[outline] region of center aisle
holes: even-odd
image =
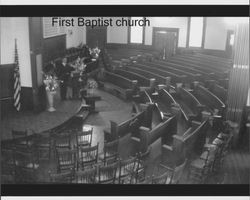
[[[110,120],[114,121],[115,122],[120,123],[130,118],[131,118],[132,103],[130,102],[126,102],[108,93],[101,90],[96,90],[96,95],[101,96],[101,100],[96,102],[96,110],[99,112],[95,114],[90,114],[86,120],[85,120],[84,124],[89,124],[93,126],[93,134],[92,145],[96,145],[99,141],[99,146],[100,152],[102,152],[104,143],[104,135],[103,130],[106,129],[110,128]],[[126,156],[122,151],[121,154],[122,155]]]

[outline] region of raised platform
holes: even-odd
[[[14,112],[10,113],[2,119],[0,124],[1,140],[5,140],[12,139],[11,132],[13,129],[16,130],[28,130],[28,134],[32,134],[32,130],[36,133],[40,133],[47,130],[51,129],[61,124],[66,121],[70,118],[75,115],[79,108],[81,104],[81,100],[67,100],[65,101],[58,101],[56,104],[56,111],[52,112],[44,111],[40,113],[35,113],[31,111],[21,112]]]

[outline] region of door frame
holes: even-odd
[[[158,31],[174,32],[178,33],[177,34],[176,51],[178,47],[179,35],[179,28],[174,28],[158,27],[153,27],[152,42],[152,47],[153,49],[155,45],[156,33]]]
[[[88,30],[95,29],[87,26],[86,29],[86,44],[88,45],[89,36],[88,32],[90,31]],[[106,30],[105,31],[105,47],[107,44],[107,27],[105,26],[101,27],[96,27],[99,28]]]

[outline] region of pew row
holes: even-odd
[[[169,137],[175,133],[177,128],[177,121],[174,115],[171,117],[164,117],[164,121],[163,121],[156,126],[150,130],[149,128],[142,126],[139,128],[139,132],[136,132],[138,133],[132,135],[132,139],[135,143],[138,148],[138,151],[142,153],[145,153],[151,144],[153,144],[156,140]]]
[[[194,85],[194,92],[193,90],[194,96],[195,96],[205,105],[206,105],[211,112],[216,115],[218,115],[222,117],[224,117],[224,112],[226,107],[224,103],[214,94],[211,92],[206,88],[202,86],[198,83],[196,82]]]
[[[213,79],[214,77],[214,73],[205,73],[204,71],[197,69],[181,64],[174,63],[167,60],[157,60],[153,62],[166,66],[164,65],[166,65],[172,68],[178,69],[186,72],[199,75],[198,77],[200,80],[201,81],[210,80],[208,79]]]
[[[211,68],[202,66],[200,65],[196,65],[192,63],[190,63],[187,61],[177,59],[173,57],[173,58],[170,59],[169,62],[178,64],[190,67],[196,69],[197,69],[209,74],[214,73],[213,76],[217,79],[221,79],[226,78],[228,74],[226,74],[222,72],[219,71],[219,72]]]
[[[209,127],[208,128],[209,125],[208,120],[206,120],[202,122],[192,121],[192,125],[183,135],[175,134],[172,135],[172,138],[168,137],[165,137],[162,141],[162,160],[165,160],[166,162],[170,161],[176,163],[177,163],[182,160],[187,158],[190,159],[195,153],[195,155],[199,155],[202,153],[203,147],[206,141],[207,131]]]
[[[209,80],[208,82],[207,80],[207,88],[221,100],[224,102],[222,103],[226,103],[227,97],[227,92],[228,94],[227,88],[226,90],[223,86],[219,85],[217,81],[213,80]]]
[[[147,91],[139,91],[138,94],[133,96],[132,109],[132,113],[136,113],[140,112],[146,108],[144,107],[148,105],[146,104],[153,104],[153,102],[150,96]]]
[[[155,100],[159,106],[160,110],[162,111],[164,116],[178,115],[180,111],[180,107],[178,103],[175,100],[171,94],[165,89],[162,89],[158,90],[158,98],[155,99]]]
[[[169,76],[165,76],[156,74],[152,72],[148,71],[144,69],[138,68],[134,66],[126,66],[125,68],[126,70],[140,74],[146,77],[147,78],[151,79],[154,78],[155,80],[155,84],[156,86],[160,84],[161,85],[165,85],[166,87],[170,85],[171,79]]]
[[[201,81],[202,79],[201,74],[195,73],[191,73],[190,71],[186,71],[176,68],[170,66],[166,64],[162,64],[158,62],[143,62],[142,64],[149,66],[153,68],[160,69],[158,70],[166,71],[172,73],[173,73],[180,76],[185,75],[187,76],[186,80],[187,82],[185,83],[190,83],[194,81]]]
[[[138,132],[140,126],[144,126],[150,128],[151,128],[152,118],[152,113],[153,105],[151,104],[144,104],[144,110],[138,113],[137,113],[129,119],[125,121],[118,124],[117,122],[111,121],[110,122],[110,129],[105,129],[104,132],[104,138],[106,141],[110,141],[123,137],[128,134],[130,133],[133,134],[137,132]]]
[[[177,86],[176,89],[176,96],[180,99],[183,104],[179,104],[186,120],[190,122],[194,120],[197,121],[201,121],[202,116],[202,112],[204,108],[204,104],[203,106],[196,97],[186,89],[181,86]]]
[[[127,100],[132,98],[132,95],[136,94],[137,84],[138,84],[137,80],[130,80],[122,76],[111,72],[105,71],[104,70],[103,76],[104,82],[100,81],[100,82],[103,86],[105,90],[110,92],[122,98]]]
[[[144,70],[147,71],[151,72],[158,75],[167,77],[171,77],[171,82],[174,83],[187,83],[188,81],[187,76],[185,75],[178,75],[174,73],[167,71],[159,69],[156,68],[151,66],[139,64],[134,64],[133,66]]]
[[[133,80],[137,80],[138,82],[138,87],[140,88],[144,88],[146,90],[154,90],[155,86],[155,79],[153,78],[149,79],[145,77],[144,76],[137,73],[125,70],[121,68],[122,69],[115,69],[114,72],[115,73],[122,76],[126,77],[128,79]]]

